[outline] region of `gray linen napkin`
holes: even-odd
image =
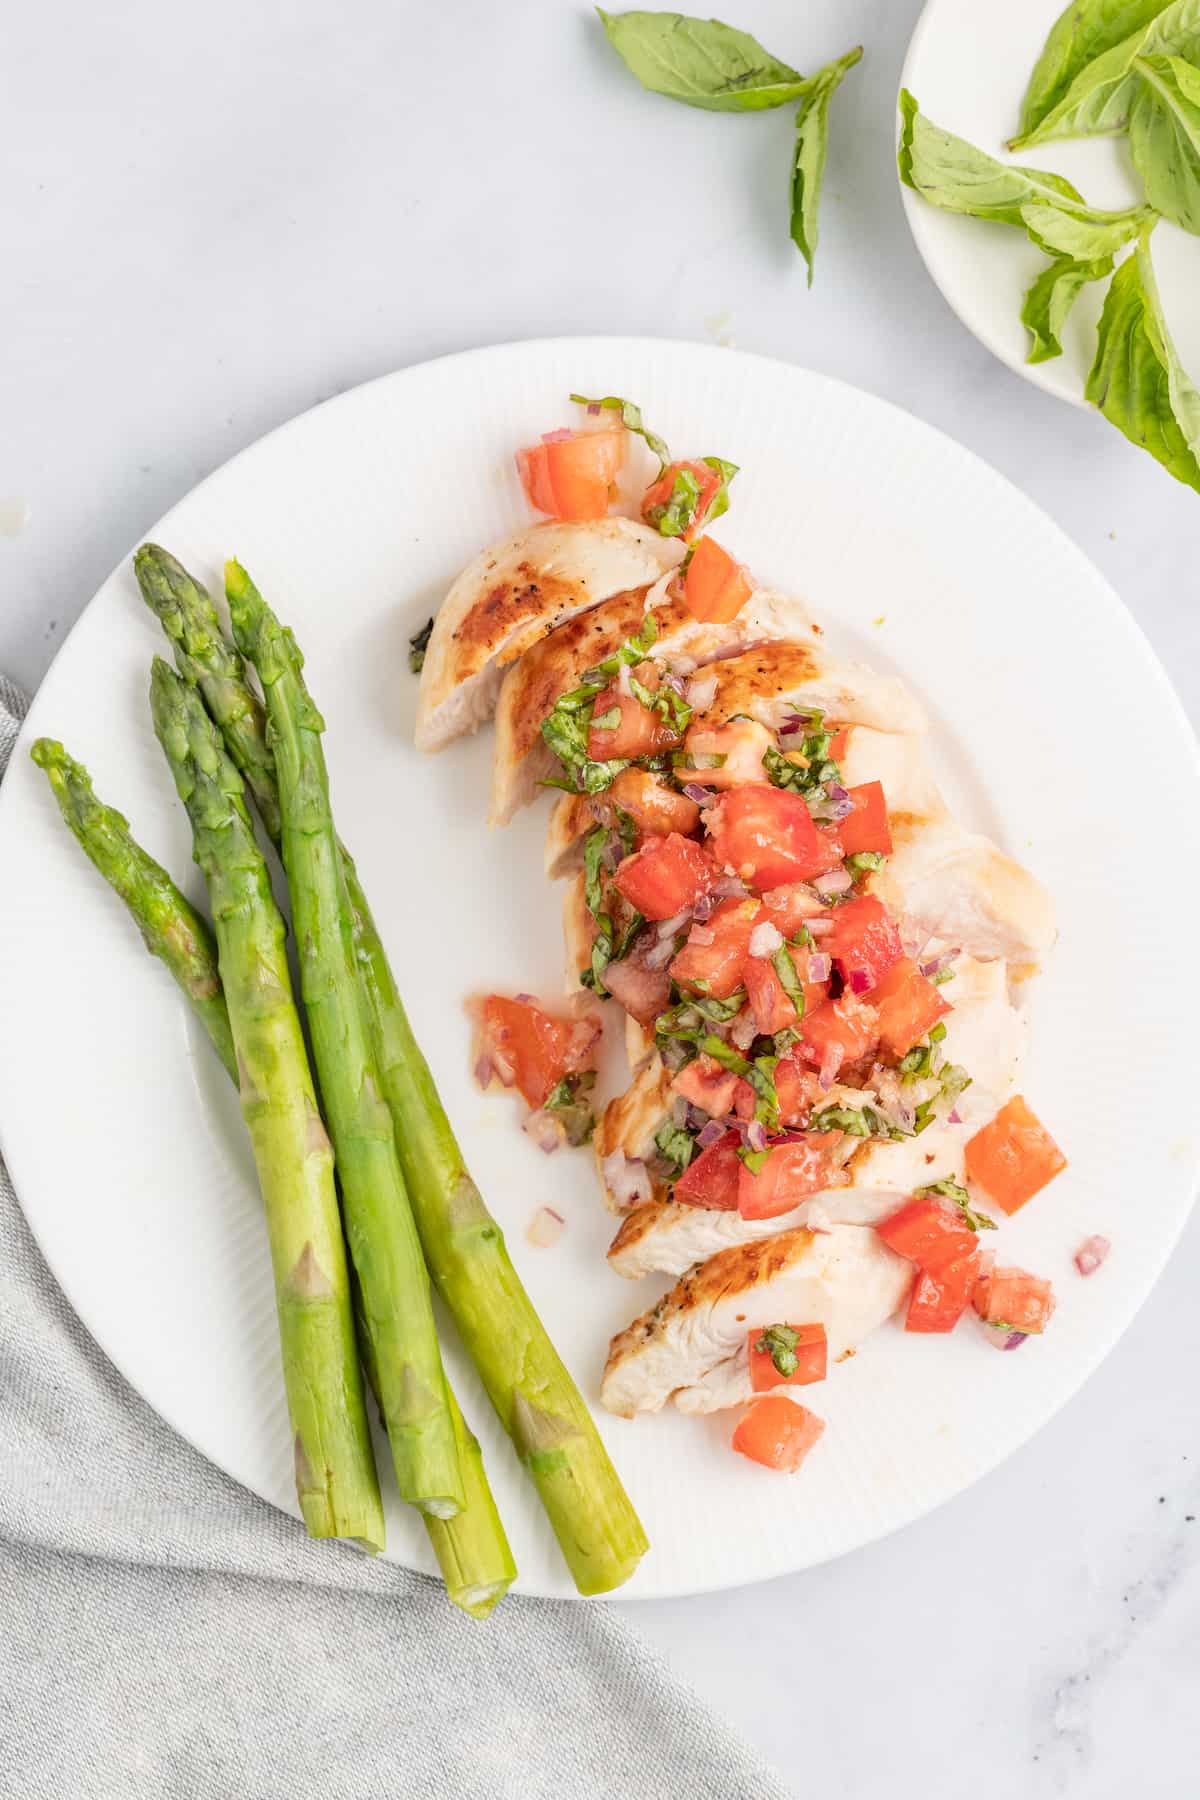
[[[357,1800],[369,1794],[415,1800],[681,1800],[787,1800],[787,1789],[674,1679],[616,1613],[603,1606],[508,1598],[489,1625],[467,1620],[449,1606],[434,1582],[339,1545],[308,1542],[301,1527],[224,1476],[170,1431],[117,1374],[67,1304],[37,1249],[0,1162],[0,1795],[29,1800],[267,1800]],[[25,701],[0,675],[0,776],[12,751]]]

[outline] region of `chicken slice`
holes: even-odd
[[[736,1381],[738,1356],[744,1357],[749,1330],[780,1322],[825,1324],[832,1359],[855,1347],[890,1316],[908,1293],[913,1266],[887,1248],[872,1229],[841,1224],[819,1234],[802,1229],[725,1250],[682,1277],[666,1296],[612,1340],[601,1386],[601,1399],[607,1410],[624,1417],[659,1410],[670,1399],[683,1411],[706,1411],[744,1399],[749,1386]]]
[[[900,678],[880,673],[863,664],[835,660],[816,642],[776,640],[757,644],[735,656],[724,658],[704,670],[704,684],[715,683],[711,699],[697,709],[697,718],[714,726],[742,713],[775,731],[796,711],[819,709],[833,721],[866,725],[878,731],[913,734],[924,732],[926,722],[922,708]]]
[[[589,523],[548,522],[527,527],[474,559],[454,581],[436,616],[423,667],[415,733],[417,748],[434,752],[490,717],[504,668],[561,622],[628,590],[645,591],[681,560],[685,546],[634,520],[612,517]]]
[[[757,589],[734,622],[718,625],[696,621],[673,591],[672,571],[647,593],[622,593],[581,615],[567,620],[521,657],[504,678],[497,704],[490,823],[503,825],[535,797],[538,782],[554,770],[554,758],[542,740],[540,726],[559,698],[580,684],[585,673],[610,656],[640,631],[648,612],[654,620],[658,635],[649,655],[677,672],[690,672],[714,659],[732,656],[747,646],[773,637],[799,637],[812,629],[802,604],[770,590]]]
[[[615,1213],[625,1211],[629,1203],[621,1198],[621,1182],[614,1181],[610,1159],[620,1152],[628,1163],[648,1165],[656,1154],[655,1135],[672,1109],[671,1078],[656,1049],[642,1062],[628,1088],[610,1102],[598,1119],[592,1140],[606,1206]],[[648,1178],[655,1197],[665,1197],[666,1190],[664,1182]]]
[[[722,1250],[803,1226],[838,1224],[874,1225],[894,1211],[915,1188],[945,1177],[963,1181],[963,1148],[974,1130],[991,1118],[1018,1087],[1025,1042],[1025,1017],[1010,1003],[1005,965],[960,958],[946,994],[954,996],[954,1011],[946,1017],[947,1034],[942,1046],[948,1060],[963,1065],[972,1077],[972,1085],[955,1101],[956,1124],[939,1115],[923,1133],[897,1141],[866,1140],[843,1167],[848,1184],[810,1197],[788,1212],[768,1220],[744,1220],[739,1213],[699,1207],[658,1197],[627,1213],[608,1251],[609,1263],[619,1275],[635,1280],[653,1272],[676,1275]],[[851,1095],[835,1088],[830,1100],[842,1104]],[[663,1118],[670,1105],[669,1089],[663,1094]]]
[[[944,810],[935,816],[898,813],[889,815],[894,850],[883,867],[868,878],[868,888],[892,910],[904,915],[912,930],[964,948],[974,957],[1001,960],[1019,965],[1036,965],[1053,946],[1057,935],[1054,899],[1036,877],[981,834],[968,833]]]

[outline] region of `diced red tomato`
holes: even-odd
[[[1018,1095],[1009,1100],[994,1119],[966,1143],[965,1155],[967,1178],[985,1191],[990,1198],[1008,1214],[1015,1212],[1065,1168],[1068,1161],[1022,1097]]]
[[[824,938],[823,947],[835,960],[846,984],[852,993],[865,994],[877,985],[884,975],[904,954],[898,930],[881,901],[874,896],[861,896],[835,909],[833,930]]]
[[[795,1124],[819,1101],[820,1089],[813,1071],[800,1060],[797,1050],[793,1049],[778,1061],[775,1071],[775,1085],[781,1123],[786,1126]],[[746,1083],[746,1088],[753,1102],[753,1092]],[[746,1118],[754,1116],[752,1104]]]
[[[758,1032],[768,1036],[789,1027],[794,1028],[798,1022],[796,1008],[784,987],[770,960],[750,956],[744,964],[743,977]]]
[[[550,439],[517,452],[517,468],[528,498],[536,509],[560,520],[589,521],[605,518],[608,510],[610,489],[624,458],[627,438],[623,428],[612,430],[550,434]]]
[[[879,1038],[883,1046],[895,1056],[902,1057],[927,1034],[931,1027],[952,1010],[939,988],[921,974],[915,962],[902,956],[884,975],[871,991],[870,1002],[877,1009]]]
[[[753,587],[746,570],[712,539],[706,536],[697,543],[684,577],[683,599],[688,612],[701,623],[727,623],[737,616],[752,594]]]
[[[976,1285],[973,1298],[975,1310],[985,1323],[1031,1334],[1043,1332],[1056,1306],[1051,1282],[1014,1267],[997,1267]]]
[[[597,697],[593,710],[593,721],[611,716],[614,710],[620,714],[619,723],[601,729],[594,722],[589,729],[588,754],[592,760],[601,761],[618,758],[634,758],[653,755],[679,744],[680,736],[664,718],[631,695],[625,695],[611,686]]]
[[[739,1132],[731,1131],[691,1162],[674,1184],[671,1197],[676,1201],[716,1210],[736,1210],[738,1205],[738,1179],[742,1165],[737,1153],[741,1140]]]
[[[801,1021],[802,1055],[816,1067],[831,1066],[834,1074],[843,1066],[855,1062],[873,1048],[877,1040],[876,1016],[873,1007],[858,1000],[852,994],[845,993],[836,1001],[825,1001]]]
[[[753,1403],[735,1428],[731,1442],[735,1450],[763,1466],[782,1472],[795,1473],[824,1432],[825,1422],[806,1408],[782,1395],[767,1395]]]
[[[940,1274],[958,1259],[976,1255],[977,1239],[956,1208],[942,1203],[936,1196],[924,1195],[915,1197],[877,1226],[878,1235],[889,1248],[931,1273]]]
[[[890,854],[893,848],[888,819],[888,812],[882,784],[875,781],[848,789],[854,811],[838,823],[838,830],[845,856],[874,852]]]
[[[826,906],[805,883],[789,883],[768,890],[761,896],[766,915],[788,941],[793,939],[805,921],[826,911]]]
[[[685,751],[698,766],[688,766],[684,772],[689,783],[723,790],[750,782],[761,782],[763,777],[763,757],[772,744],[771,734],[758,722],[747,719],[736,719],[717,727],[696,723],[689,727],[684,740]],[[724,760],[719,767],[704,767],[704,759],[711,756],[722,756]]]
[[[659,920],[672,918],[690,907],[713,886],[716,877],[712,866],[697,843],[676,833],[650,838],[643,847],[621,862],[614,875],[614,885],[630,905],[648,919]]]
[[[825,1379],[827,1374],[827,1336],[824,1324],[791,1325],[797,1337],[794,1353],[798,1360],[796,1369],[789,1376],[782,1375],[776,1367],[769,1349],[758,1349],[757,1345],[762,1340],[763,1327],[751,1329],[748,1334],[749,1369],[752,1391],[759,1394],[784,1385],[796,1386],[811,1384]]]
[[[943,1333],[952,1330],[970,1303],[978,1280],[981,1260],[978,1248],[974,1246],[969,1252],[956,1257],[936,1272],[919,1268],[911,1293],[905,1324],[906,1331],[922,1333]]]
[[[672,977],[682,986],[689,986],[718,999],[728,998],[741,986],[743,968],[748,956],[750,938],[759,910],[756,901],[732,898],[721,903],[703,925],[692,927],[688,941],[670,965]]]
[[[683,1067],[674,1077],[671,1084],[674,1092],[694,1104],[712,1117],[721,1118],[730,1112],[739,1077],[711,1057],[701,1054]]]
[[[747,1122],[755,1118],[756,1098],[754,1091],[746,1080],[739,1077],[735,1087],[733,1105],[733,1110],[736,1117]]]
[[[844,758],[847,752],[849,735],[854,726],[844,725],[834,729],[826,723],[832,734],[829,755],[831,760],[839,762]]]
[[[774,1145],[768,1150],[765,1161],[756,1175],[744,1163],[740,1164],[737,1206],[742,1217],[748,1219],[772,1218],[789,1211],[810,1195],[821,1191],[830,1184],[830,1154],[844,1135],[836,1131],[810,1134]]]
[[[671,787],[659,777],[646,770],[631,768],[619,772],[604,796],[633,817],[640,835],[666,835],[672,832],[691,837],[699,825],[699,807],[694,801]]]
[[[830,868],[831,845],[820,837],[802,796],[764,783],[750,783],[735,788],[723,795],[707,817],[714,858],[746,879],[753,891],[760,894],[784,884],[806,881]]]
[[[682,535],[686,541],[691,543],[703,528],[710,508],[720,488],[722,479],[720,473],[699,460],[671,462],[659,478],[646,490],[642,502],[642,517],[657,527],[659,510],[669,504],[677,475],[682,471],[688,471],[695,479],[699,488],[699,497],[691,523]]]
[[[602,1028],[596,1019],[573,1020],[554,1017],[535,1005],[493,994],[487,997],[482,1010],[481,1049],[507,1086],[515,1084],[530,1105],[538,1108],[565,1074],[595,1067],[595,1047]]]

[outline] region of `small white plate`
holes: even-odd
[[[609,1336],[657,1297],[656,1283],[626,1284],[603,1261],[611,1230],[588,1152],[543,1156],[520,1131],[517,1103],[473,1088],[465,997],[482,989],[561,993],[560,894],[541,878],[545,801],[500,833],[485,829],[490,731],[428,759],[414,752],[407,641],[476,550],[528,521],[511,453],[569,416],[569,391],[629,394],[679,451],[717,451],[742,465],[721,535],[766,581],[804,593],[835,646],[901,672],[929,703],[938,771],[965,821],[995,834],[1047,881],[1058,901],[1061,943],[1035,994],[1027,1093],[1071,1158],[1070,1170],[998,1234],[1004,1257],[1053,1278],[1061,1302],[1048,1337],[998,1356],[969,1321],[949,1340],[912,1337],[890,1324],[811,1397],[830,1429],[797,1479],[757,1469],[730,1451],[731,1417],[598,1418],[653,1545],[627,1593],[670,1596],[738,1584],[818,1563],[886,1532],[959,1492],[1028,1438],[1070,1396],[1128,1323],[1173,1246],[1194,1194],[1200,965],[1191,953],[1200,870],[1200,795],[1194,739],[1163,672],[1131,619],[1092,565],[1029,500],[964,449],[893,407],[824,377],[726,350],[652,340],[586,339],[512,345],[415,367],[344,395],[266,438],[203,483],[150,533],[217,588],[222,559],[237,553],[298,635],[324,716],[336,814],[373,902],[415,1025],[465,1149],[552,1336],[593,1402]],[[0,796],[0,1141],[32,1228],[67,1296],[117,1366],[163,1417],[220,1466],[283,1509],[296,1511],[269,1264],[251,1160],[232,1091],[170,982],[70,837],[26,748],[41,732],[63,738],[148,847],[201,899],[187,825],[150,727],[145,695],[149,658],[164,645],[124,562],[90,604],[44,680]],[[574,1593],[535,1497],[448,1330],[451,1374],[481,1440],[527,1593]],[[394,1497],[387,1469],[389,1555],[429,1569],[424,1535]],[[1092,1281],[1078,1279],[1071,1252],[1096,1230],[1114,1240],[1112,1259]],[[543,1203],[567,1215],[566,1234],[552,1250],[530,1248],[525,1228]]]
[[[1004,146],[1016,132],[1027,81],[1050,29],[1062,9],[1061,0],[1009,0],[1001,7],[984,6],[977,0],[928,0],[911,41],[901,80],[931,120],[999,159],[1062,173],[1093,205],[1116,209],[1140,203],[1144,196],[1124,137],[1056,141],[1011,155]],[[1063,333],[1063,356],[1035,365],[1026,361],[1030,338],[1019,317],[1025,294],[1048,259],[1016,228],[941,211],[903,185],[901,191],[913,237],[937,287],[963,323],[1006,365],[1044,389],[1080,406],[1096,347],[1096,330],[1107,282],[1093,283],[1081,293]],[[1164,220],[1154,229],[1152,255],[1168,326],[1185,368],[1200,379],[1200,240]]]

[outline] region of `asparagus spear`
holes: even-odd
[[[470,1175],[428,1067],[410,1027],[389,964],[350,857],[343,851],[355,924],[355,944],[360,973],[371,1001],[380,1071],[429,1268],[501,1420],[532,1477],[580,1593],[607,1592],[628,1580],[649,1545],[644,1530],[608,1455],[588,1409],[554,1347],[510,1259],[502,1233]]]
[[[196,693],[157,657],[150,682],[154,725],[192,823],[195,857],[206,877],[216,929],[219,964],[236,1054],[243,1115],[249,1131],[265,1206],[274,1273],[286,1392],[294,1437],[296,1486],[302,1513],[310,1535],[354,1537],[375,1550],[384,1546],[384,1522],[357,1358],[350,1290],[334,1185],[332,1151],[320,1118],[287,969],[283,926],[243,800],[242,783]]]
[[[40,739],[32,748],[33,759],[47,771],[64,816],[82,847],[128,907],[150,952],[165,961],[204,1025],[231,1079],[238,1085],[237,1065],[214,941],[208,927],[168,876],[132,839],[122,815],[96,801],[86,770],[52,740]],[[516,1565],[485,1474],[480,1448],[451,1393],[451,1405],[466,1494],[464,1510],[451,1520],[421,1515],[451,1601],[472,1617],[487,1617],[515,1579]]]
[[[366,1004],[358,980],[352,940],[352,921],[332,816],[321,735],[325,726],[304,685],[300,652],[240,567],[230,564],[226,578],[235,640],[258,674],[265,693],[279,789],[283,853],[300,956],[301,986],[341,1177],[348,1241],[362,1291],[363,1311],[401,1495],[437,1517],[451,1517],[463,1507],[464,1489],[434,1321],[430,1288],[371,1041]]]
[[[511,1262],[501,1232],[471,1180],[428,1069],[404,1013],[381,940],[350,856],[342,849],[343,865],[354,922],[357,961],[371,1005],[372,1035],[425,1257],[499,1416],[535,1482],[578,1588],[588,1594],[608,1591],[628,1579],[647,1547],[646,1536],[603,1446],[589,1412],[553,1346]],[[176,587],[184,643],[221,634],[208,594],[193,583],[187,593]],[[563,1465],[539,1455],[537,1424],[547,1395],[553,1422],[544,1432],[572,1443]],[[268,827],[274,789],[273,762],[259,710],[259,748],[247,757],[269,780],[267,809],[259,808]],[[230,703],[230,686],[224,680],[206,692],[215,720],[225,730],[224,706]],[[253,714],[238,698],[231,711],[232,728],[245,732]],[[157,612],[158,605],[138,566],[144,597]],[[147,545],[139,555],[166,556]]]
[[[125,817],[96,798],[88,772],[55,740],[40,737],[31,748],[32,760],[46,772],[63,818],[88,857],[131,912],[148,950],[162,961],[191,1003],[232,1080],[237,1081],[237,1064],[227,1011],[218,973],[216,950],[209,928],[161,866],[135,842]]]

